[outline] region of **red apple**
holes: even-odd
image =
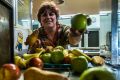
[[[29,66],[27,67],[37,67],[41,69],[43,68],[43,61],[39,58],[35,57],[31,59],[30,60],[27,65]]]
[[[19,67],[14,64],[10,63],[6,64],[4,64],[1,68],[1,72],[0,72],[2,75],[2,80],[18,80],[21,74],[21,72],[19,68]]]

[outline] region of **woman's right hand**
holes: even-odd
[[[36,53],[36,48],[40,48],[41,46],[41,42],[38,38],[35,43],[34,42],[33,46],[30,47],[30,46],[29,45],[30,49],[29,47],[28,53],[32,54],[35,53]]]
[[[37,48],[41,47],[41,43],[40,39],[37,39],[33,46],[31,47],[33,48]]]

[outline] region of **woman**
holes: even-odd
[[[55,3],[52,1],[48,2],[47,0],[47,2],[43,2],[41,5],[39,10],[38,13],[37,18],[38,16],[38,21],[40,22],[41,26],[39,29],[35,30],[32,34],[36,33],[37,35],[38,33],[38,39],[32,47],[33,47],[31,51],[32,52],[34,52],[34,49],[38,47],[43,47],[45,48],[47,46],[52,46],[54,47],[59,45],[65,47],[68,45],[66,44],[70,44],[74,45],[78,44],[81,38],[81,34],[85,31],[81,31],[75,30],[65,25],[59,24],[58,20],[59,16],[59,10]]]
[[[59,45],[60,46],[66,47],[69,44],[75,45],[79,43],[81,39],[81,35],[83,34],[85,30],[76,30],[70,27],[65,25],[59,24],[58,20],[59,16],[59,10],[55,3],[52,1],[49,2],[48,0],[47,2],[43,2],[41,5],[39,10],[38,13],[37,18],[38,16],[38,21],[40,22],[41,26],[40,28],[34,31],[31,35],[36,34],[37,34],[37,39],[33,45],[31,45],[30,49],[29,47],[30,53],[34,53],[36,48],[37,48],[41,47],[46,48],[46,46],[52,46],[54,47]],[[103,64],[104,62],[104,61],[101,57],[97,56],[98,57],[93,57],[93,60],[96,60],[96,58],[99,58],[98,63]],[[26,41],[26,44],[28,44],[30,46],[28,42],[27,41],[29,41],[29,35]]]

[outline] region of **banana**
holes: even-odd
[[[38,39],[39,31],[37,30],[32,33],[32,34],[28,36],[26,40],[25,45],[29,45],[29,49],[31,49],[31,48],[37,40]]]
[[[41,53],[37,53],[31,54],[24,53],[23,56],[24,59],[26,60],[30,59],[34,57],[39,57]]]
[[[92,57],[92,58],[82,52],[81,51],[77,49],[74,49],[71,51],[74,55],[79,56],[85,56],[89,62],[90,62],[94,65],[103,65],[104,63],[104,59],[102,57],[98,56],[96,56]]]
[[[0,80],[3,80],[3,73],[1,72],[3,72],[1,68],[0,69]]]
[[[26,61],[28,61],[19,56],[15,56],[14,58],[15,62],[15,64],[21,68],[26,68]]]
[[[63,51],[64,57],[68,56],[69,52],[67,49],[64,49]]]
[[[36,48],[35,51],[36,53],[45,52],[45,49],[43,48]]]
[[[19,56],[14,56],[14,60],[15,64],[18,64],[20,59],[22,58]]]
[[[78,49],[74,49],[71,51],[74,55],[79,56],[85,56],[86,57],[88,61],[92,61],[92,58],[87,55],[79,50]]]

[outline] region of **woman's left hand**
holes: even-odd
[[[79,36],[84,33],[85,30],[79,30],[71,28],[70,27],[70,31],[73,36]]]

